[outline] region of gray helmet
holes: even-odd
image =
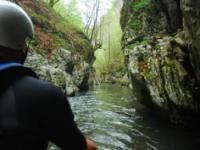
[[[33,24],[30,18],[22,8],[15,4],[7,1],[1,0],[0,1],[0,46],[1,46],[16,50],[20,50],[23,48],[27,37],[32,36],[34,32]]]

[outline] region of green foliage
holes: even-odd
[[[117,7],[115,6],[113,6],[113,8],[109,10],[109,11],[101,20],[101,22],[98,28],[101,30],[99,37],[99,38],[102,43],[102,48],[97,50],[95,53],[96,59],[94,66],[96,70],[97,76],[101,76],[100,77],[108,75],[110,76],[114,76],[117,74],[122,74],[119,76],[123,76],[124,70],[124,58],[123,54],[121,50],[121,41],[122,33],[121,28],[119,22],[119,17],[116,12],[117,12]]]
[[[178,63],[174,60],[168,60],[166,63],[166,61],[162,64],[162,68],[163,67],[176,68],[176,63]]]
[[[51,7],[55,7],[53,6],[61,0],[47,0],[47,1],[50,6]]]
[[[31,17],[34,23],[35,31],[35,36],[30,41],[30,38],[27,42],[28,45],[31,50],[41,54],[44,56],[49,56],[53,50],[58,49],[56,48],[62,47],[75,53],[79,53],[83,55],[87,58],[92,55],[93,51],[91,47],[90,41],[88,39],[79,28],[80,24],[75,21],[71,21],[78,19],[67,15],[66,11],[67,11],[63,4],[63,0],[60,0],[60,2],[56,4],[54,8],[50,7],[47,2],[46,0],[45,1],[28,1],[22,5],[23,7],[26,11]]]
[[[65,40],[61,39],[58,38],[57,43],[61,44],[62,46],[65,45],[66,45],[66,40],[68,40],[67,44],[70,48],[71,51],[75,53],[78,52],[82,53],[86,58],[86,60],[88,56],[92,50],[91,46],[90,48],[90,43],[87,37],[83,34],[81,30],[83,26],[83,23],[82,23],[79,10],[77,8],[77,1],[75,0],[73,0],[67,5],[64,4],[64,0],[63,2],[62,0],[54,6],[54,9],[62,16],[62,20],[57,22],[55,25],[58,31],[68,33],[66,34],[65,35]]]
[[[170,38],[172,42],[173,40],[175,43],[177,32],[174,32],[170,34]]]
[[[158,43],[156,46],[155,44],[155,49],[158,50],[162,49],[161,48],[161,47]]]
[[[137,11],[148,6],[150,4],[150,0],[139,0],[138,2],[133,5],[133,9],[136,11]]]
[[[137,46],[142,45],[148,45],[149,43],[149,41],[148,40],[144,40],[142,41],[137,41],[133,44],[128,45],[128,48],[131,49],[132,49]]]
[[[54,6],[54,8],[63,18],[63,19],[62,23],[60,23],[57,25],[61,27],[59,28],[63,28],[63,23],[65,27],[67,25],[70,26],[74,26],[80,29],[81,27],[82,29],[83,24],[81,20],[80,14],[77,8],[76,7],[76,1],[74,0],[68,5],[66,5],[65,6],[64,1],[61,1]]]
[[[175,37],[177,34],[177,32],[174,32],[170,34],[170,36]]]
[[[137,18],[134,19],[129,21],[127,25],[132,29],[134,29],[136,31],[140,30],[142,26],[141,27],[141,23],[139,19]]]
[[[40,42],[39,38],[37,34],[36,34],[31,38],[26,39],[26,45],[28,46],[29,50],[33,50],[34,47],[38,46]]]

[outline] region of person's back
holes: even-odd
[[[33,149],[46,149],[46,143],[48,142],[47,138],[44,138],[42,133],[40,133],[39,129],[41,128],[35,124],[40,123],[36,120],[37,116],[39,120],[40,115],[36,114],[37,111],[36,106],[32,105],[35,100],[35,103],[38,99],[36,96],[34,100],[33,101],[33,97],[26,97],[24,96],[24,92],[30,93],[34,93],[30,91],[29,90],[31,85],[27,84],[32,83],[26,79],[31,78],[33,77],[26,76],[13,79],[13,76],[12,78],[8,72],[7,76],[4,76],[3,81],[0,82],[4,84],[3,88],[1,83],[0,100],[0,139],[1,137],[0,143],[0,147],[4,150],[9,150],[14,149],[18,150]],[[2,77],[2,74],[0,73],[0,77]],[[23,85],[27,85],[26,86],[23,87]],[[37,89],[35,92],[38,92]],[[23,89],[26,88],[28,89]]]
[[[39,150],[42,149],[46,149],[48,141],[51,140],[64,149],[73,148],[79,150],[86,149],[85,140],[81,133],[77,128],[75,123],[73,121],[73,115],[69,107],[70,107],[66,99],[59,89],[52,85],[47,82],[36,79],[38,78],[33,77],[25,71],[13,67],[12,69],[7,69],[0,73],[0,79],[4,80],[0,82],[3,83],[4,87],[0,92],[0,116],[1,134],[0,147],[4,149],[4,150],[11,149],[23,150],[28,149],[35,149]],[[13,78],[13,73],[15,74]]]
[[[0,84],[1,82],[0,91],[0,148],[3,150],[37,150],[47,149],[47,145],[49,141],[52,141],[64,150],[92,150],[97,148],[94,143],[86,139],[80,131],[74,121],[73,115],[69,104],[65,96],[60,89],[47,82],[39,80],[35,74],[31,69],[27,68],[20,64],[25,60],[27,51],[26,52],[25,41],[28,36],[33,33],[33,26],[31,21],[27,14],[18,6],[4,1],[0,1]],[[14,28],[11,27],[15,25],[15,19],[17,19],[18,25],[21,21],[21,26]]]

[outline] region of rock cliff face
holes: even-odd
[[[74,95],[77,91],[86,90],[88,89],[88,81],[90,73],[91,67],[94,61],[94,51],[89,39],[88,39],[85,34],[76,27],[68,22],[53,9],[46,4],[45,2],[41,1],[21,0],[17,0],[17,4],[24,8],[25,10],[30,16],[34,24],[35,30],[35,35],[33,39],[27,42],[30,50],[25,64],[35,70],[39,77],[52,83],[58,86],[68,95]]]
[[[198,82],[200,82],[200,1],[186,0],[182,0],[181,6],[183,15],[183,24],[185,36],[187,41],[186,42],[188,46],[188,48],[190,52],[191,62],[193,66],[194,71],[197,79],[198,79]]]
[[[74,57],[76,56],[72,56],[71,52],[68,50],[61,48],[56,50],[56,51],[52,53],[51,58],[47,58],[41,55],[34,52],[29,52],[25,65],[28,66],[34,70],[40,78],[41,79],[51,82],[55,85],[61,88],[66,95],[71,96],[75,94],[75,93],[79,91],[88,90],[89,84],[88,86],[88,81],[90,73],[91,65],[90,67],[89,63],[84,60],[79,60],[80,62],[76,64],[75,65]]]
[[[194,118],[197,120],[195,116],[199,115],[200,109],[199,105],[200,87],[200,31],[200,2],[191,0],[124,0],[124,5],[121,12],[121,25],[124,33],[122,41],[123,50],[129,75],[129,77],[133,91],[138,99],[154,109],[157,112],[164,114],[172,122],[176,124],[187,124],[187,122],[191,122]]]

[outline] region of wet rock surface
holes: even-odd
[[[138,99],[156,110],[156,112],[161,112],[172,122],[176,124],[186,124],[194,119],[193,122],[199,118],[193,119],[199,115],[199,75],[200,60],[199,49],[200,48],[199,25],[200,20],[199,15],[200,2],[187,0],[172,0],[168,1],[162,0],[146,0],[145,3],[141,1],[135,1],[125,0],[121,15],[121,23],[124,34],[122,41],[124,55],[128,69],[129,77],[133,91]]]
[[[37,73],[40,78],[48,81],[51,82],[62,89],[66,94],[70,96],[74,95],[77,91],[87,90],[88,88],[88,80],[90,73],[90,65],[82,59],[79,63],[74,64],[74,59],[70,51],[62,48],[53,51],[50,56],[46,57],[43,56],[39,54],[32,52],[29,53],[27,60],[25,65],[26,65],[32,68]]]

